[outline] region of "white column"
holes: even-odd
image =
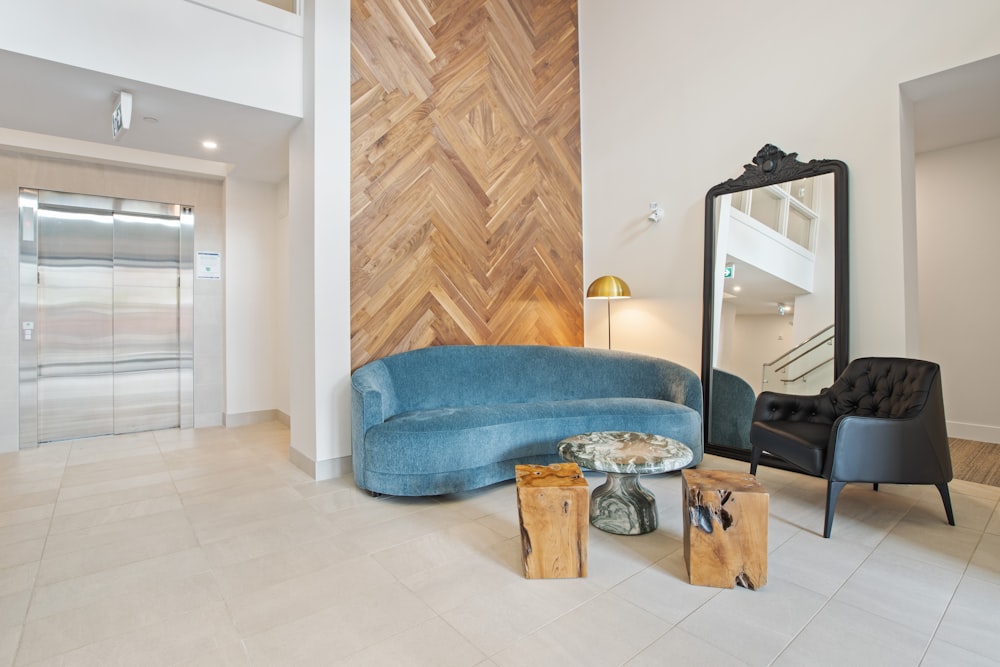
[[[350,440],[350,99],[350,4],[307,1],[305,5],[304,67],[305,83],[304,119],[291,138],[289,178],[289,310],[291,438],[291,460],[319,480],[349,470]]]

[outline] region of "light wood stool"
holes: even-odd
[[[736,472],[687,469],[682,471],[682,483],[684,522],[683,534],[685,558],[690,584],[733,589],[736,584],[752,590],[758,589],[767,583],[768,492],[751,474]]]
[[[547,465],[519,465],[515,466],[518,510],[522,543],[522,561],[526,578],[570,578],[587,576],[587,560],[589,489],[587,481],[576,462]]]

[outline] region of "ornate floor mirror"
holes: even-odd
[[[843,161],[828,159],[800,162],[796,156],[768,143],[744,168],[743,174],[712,187],[706,195],[702,370],[706,453],[750,461],[749,430],[755,396],[764,390],[812,395],[832,383],[848,364],[848,169]],[[761,463],[782,466],[778,460],[769,458]]]

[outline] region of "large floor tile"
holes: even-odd
[[[846,665],[878,665],[882,667],[901,667],[918,665],[929,642],[927,635],[853,606],[831,600],[790,643],[772,663],[777,667],[799,667],[803,665],[838,667]]]
[[[998,664],[996,608],[1000,608],[1000,489],[956,481],[951,486],[958,527],[947,526],[936,489],[924,485],[850,486],[841,498],[831,539],[821,538],[826,486],[825,480],[763,467],[758,476],[770,493],[769,582],[759,591],[689,586],[684,559],[681,477],[678,473],[644,476],[643,485],[656,495],[660,526],[651,534],[625,537],[588,529],[589,577],[563,580],[531,580],[524,578],[514,482],[427,499],[374,497],[357,488],[350,476],[316,483],[288,461],[289,428],[270,423],[234,428],[171,430],[50,445],[0,457],[0,665],[60,666],[73,665],[348,665],[663,664],[745,665],[854,664],[905,665]],[[746,463],[707,456],[703,468],[746,471]],[[590,489],[604,482],[603,473],[587,473]]]

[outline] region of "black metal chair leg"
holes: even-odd
[[[762,450],[756,447],[752,447],[751,461],[750,474],[755,475],[756,473],[762,451]]]
[[[873,483],[873,489],[876,493],[877,492],[879,487],[879,483],[878,482],[874,482],[876,483]]]
[[[826,505],[826,512],[823,538],[829,538],[832,530],[832,526],[835,508],[839,495],[847,482],[838,482],[828,481],[828,485]]]
[[[948,487],[947,483],[936,484],[943,501],[949,525],[956,526]]]

